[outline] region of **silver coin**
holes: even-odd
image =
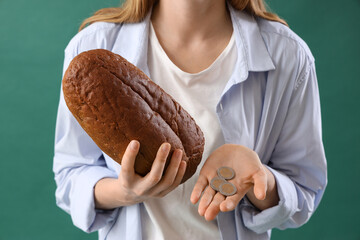
[[[210,184],[211,188],[215,190],[216,191],[220,191],[220,185],[226,182],[223,178],[218,177],[214,177],[210,182]]]
[[[235,172],[232,168],[228,167],[220,167],[217,171],[219,177],[220,177],[227,180],[233,179],[235,175]]]
[[[237,190],[235,186],[235,185],[229,182],[226,182],[222,183],[219,187],[219,191],[222,195],[226,196],[230,196],[234,195],[237,191]]]

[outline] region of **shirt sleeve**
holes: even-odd
[[[81,127],[68,109],[64,99],[62,89],[61,91],[56,126],[55,143],[53,169],[57,186],[56,191],[56,202],[58,206],[71,215],[74,225],[87,232],[96,231],[115,219],[118,209],[110,211],[104,211],[96,210],[94,200],[93,193],[95,184],[101,179],[107,177],[111,177],[116,178],[117,176],[115,172],[107,168],[102,152],[93,141]],[[69,45],[65,52],[64,73],[70,62],[77,54],[77,48]]]
[[[276,180],[278,193],[280,201],[277,206],[261,211],[257,210],[246,198],[241,208],[245,226],[256,233],[263,233],[273,228],[277,228],[281,229],[298,227],[307,222],[317,207],[323,195],[327,182],[327,169],[325,155],[323,147],[322,138],[321,118],[319,94],[315,69],[313,61],[305,67],[294,88],[290,102],[288,112],[276,146],[267,167],[273,174]]]

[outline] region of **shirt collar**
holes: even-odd
[[[246,80],[249,71],[259,72],[272,70],[276,68],[273,63],[263,39],[261,35],[259,27],[254,17],[243,12],[236,10],[228,3],[233,26],[239,59],[236,64],[234,75],[237,76],[232,83],[237,83]],[[144,20],[138,23],[123,24],[118,35],[118,43],[113,50],[121,55],[138,67],[149,76],[149,72],[147,64],[147,55],[149,31],[151,12],[150,10]]]
[[[237,44],[239,55],[243,55],[245,59],[248,71],[252,71],[257,72],[266,71],[275,69],[275,67],[262,37],[260,31],[258,24],[254,17],[242,11],[235,10],[229,3],[229,8],[233,25],[234,32],[237,37]]]
[[[123,57],[136,66],[142,70],[145,74],[149,76],[149,72],[147,64],[147,56],[149,28],[150,24],[151,10],[149,12],[143,21],[136,23],[127,23],[122,26],[119,31],[117,39],[117,44],[113,48],[113,52],[119,53]]]

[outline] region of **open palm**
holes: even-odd
[[[194,187],[191,197],[191,202],[194,204],[200,200],[198,211],[200,215],[205,217],[206,220],[213,220],[220,211],[229,211],[234,210],[236,206],[248,191],[253,188],[254,193],[257,199],[262,200],[266,198],[267,184],[267,174],[257,154],[252,150],[244,146],[232,144],[225,144],[214,151],[205,162],[200,172],[199,178]],[[235,185],[238,191],[233,195],[227,197],[209,187],[209,183],[217,174],[217,169],[224,166],[233,168],[235,172],[235,177],[228,181]]]

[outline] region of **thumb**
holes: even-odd
[[[265,171],[262,166],[261,170],[260,170],[253,175],[254,187],[254,193],[256,198],[260,200],[264,200],[266,198],[267,186],[267,176]]]

